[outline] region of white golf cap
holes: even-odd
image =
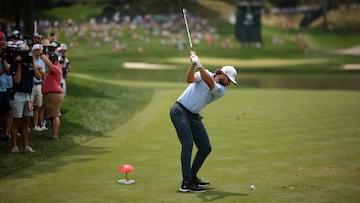
[[[35,44],[34,46],[33,44],[32,51],[39,49],[40,51],[42,48],[43,47],[39,44]]]
[[[235,79],[236,79],[237,73],[236,69],[232,66],[223,66],[221,69],[222,72],[230,79],[233,84],[237,85],[237,83]]]

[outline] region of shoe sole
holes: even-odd
[[[204,189],[205,190],[201,190],[199,191],[187,189],[179,188],[179,191],[185,193],[189,192],[192,193],[202,193],[208,191]]]

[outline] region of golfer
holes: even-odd
[[[190,58],[191,64],[187,72],[186,81],[189,85],[171,108],[170,113],[171,120],[176,130],[180,142],[182,146],[181,153],[181,161],[183,181],[181,187],[178,189],[182,192],[193,192],[198,193],[207,191],[205,188],[211,183],[200,180],[197,175],[197,174],[205,160],[211,151],[211,144],[206,129],[202,122],[203,117],[199,114],[203,107],[225,95],[226,87],[232,83],[237,84],[235,80],[237,73],[233,66],[225,66],[214,73],[208,71],[202,66],[199,58],[195,52],[190,52]],[[192,151],[194,142],[198,150],[191,164]]]

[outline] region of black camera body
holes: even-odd
[[[25,49],[22,47],[5,46],[7,47],[3,49],[2,54],[2,58],[3,58],[8,62],[6,63],[12,64],[16,63],[16,57],[20,55],[22,59],[21,62],[26,63],[33,63],[33,57],[29,55],[29,49]]]

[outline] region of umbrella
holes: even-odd
[[[132,165],[128,164],[123,164],[125,165],[121,165],[118,169],[119,172],[125,172],[126,174],[126,179],[124,180],[118,180],[119,183],[124,184],[131,184],[135,182],[134,180],[130,180],[128,177],[128,172],[133,172],[135,169]]]

